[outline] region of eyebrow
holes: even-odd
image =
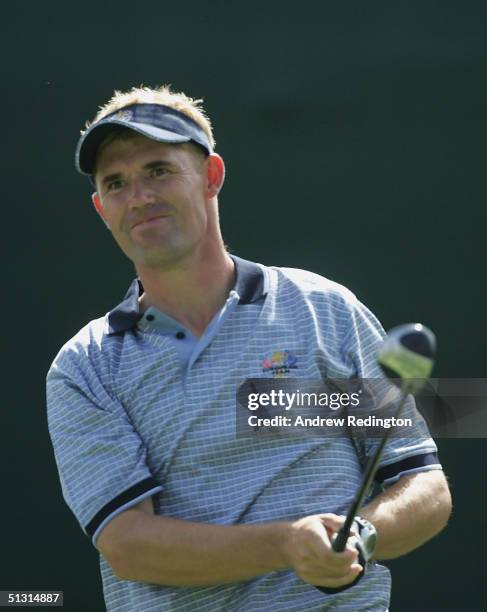
[[[172,165],[171,162],[164,160],[156,160],[148,163],[143,166],[143,170],[150,170],[156,167],[162,167],[160,166],[168,167]],[[117,173],[113,173],[106,176],[101,179],[101,184],[104,185],[112,181],[120,179],[122,177],[122,173],[118,172]]]

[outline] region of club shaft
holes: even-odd
[[[392,429],[388,429],[383,436],[379,445],[370,460],[365,471],[362,483],[347,514],[346,519],[344,524],[333,541],[332,546],[335,552],[342,552],[345,548],[350,534],[350,530],[355,517],[362,504],[364,499],[368,492],[373,480],[385,446],[389,438]],[[395,415],[397,418],[402,410],[408,396],[408,390],[403,387],[401,398]]]

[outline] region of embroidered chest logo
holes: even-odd
[[[288,350],[279,350],[281,351],[276,351],[269,357],[265,357],[262,362],[262,371],[265,373],[271,373],[274,377],[279,378],[283,377],[293,369],[297,369],[297,357]]]

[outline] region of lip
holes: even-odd
[[[132,229],[139,226],[144,225],[148,225],[152,223],[152,222],[162,218],[166,218],[168,216],[166,215],[154,215],[156,216],[149,217],[145,219],[142,219],[136,222],[132,227]]]

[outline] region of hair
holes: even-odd
[[[194,99],[181,92],[173,92],[170,84],[152,88],[146,87],[142,85],[124,92],[115,90],[109,101],[100,108],[93,120],[86,123],[86,129],[106,116],[129,105],[140,103],[159,104],[167,106],[185,114],[198,124],[205,132],[213,148],[215,144],[211,122],[202,105],[203,99]]]

